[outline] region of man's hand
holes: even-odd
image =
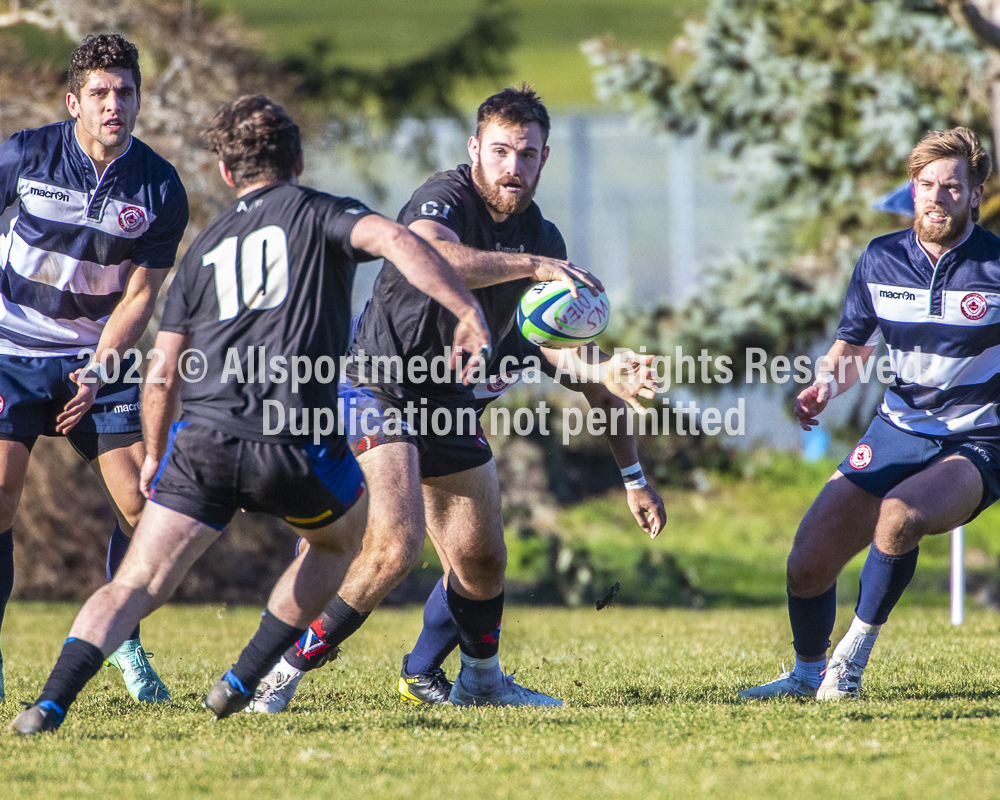
[[[640,413],[646,413],[647,409],[639,403],[638,398],[654,399],[661,386],[652,364],[656,356],[652,354],[638,354],[631,350],[617,351],[609,360],[601,364],[601,383],[613,394],[626,402]]]
[[[86,366],[71,373],[69,378],[79,386],[76,395],[65,405],[63,410],[57,417],[56,431],[62,435],[67,434],[83,417],[93,404],[101,384],[99,378]]]
[[[463,352],[473,355],[462,369],[461,375],[463,384],[468,385],[470,381],[470,374],[481,361],[484,376],[492,351],[492,345],[490,332],[478,305],[468,310],[460,319],[455,331],[450,368],[454,369],[461,366]]]
[[[810,431],[815,426],[819,426],[819,422],[816,418],[825,408],[833,395],[830,384],[818,381],[800,392],[796,399],[793,412],[803,430]]]
[[[629,508],[641,528],[650,535],[650,538],[655,538],[661,531],[666,521],[666,514],[663,499],[648,485],[643,487],[627,491],[627,500]]]
[[[577,283],[581,283],[590,288],[591,292],[595,296],[604,291],[604,287],[598,279],[586,270],[578,267],[569,262],[539,256],[535,258],[536,265],[533,276],[538,282],[547,281],[561,281],[569,287],[572,297],[577,298],[579,294]]]
[[[140,474],[140,489],[142,493],[147,499],[151,499],[153,494],[152,483],[155,477],[159,467],[159,461],[151,455],[147,453],[142,464]]]

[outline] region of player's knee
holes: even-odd
[[[490,552],[481,552],[469,555],[461,559],[461,563],[456,567],[464,579],[472,583],[487,582],[504,575],[506,564],[506,551],[504,547]]]
[[[829,566],[812,557],[807,553],[794,548],[787,561],[786,577],[788,590],[797,597],[814,597],[825,592],[836,578],[835,574],[831,576]]]
[[[876,540],[884,543],[891,542],[893,550],[907,550],[916,547],[923,535],[933,531],[927,531],[924,518],[906,503],[898,498],[887,496],[881,504],[876,533]]]

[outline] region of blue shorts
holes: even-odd
[[[68,401],[76,395],[78,386],[70,380],[70,374],[88,364],[88,358],[68,357],[29,357],[0,355],[0,439],[20,441],[30,449],[38,436],[57,436],[56,419]],[[89,460],[101,452],[141,440],[141,414],[140,375],[132,359],[123,359],[116,381],[101,386],[93,405],[67,436],[78,450]]]
[[[957,437],[939,438],[919,436],[901,430],[877,415],[865,434],[838,469],[845,477],[860,488],[878,497],[885,497],[893,488],[937,461],[949,455],[962,455],[972,462],[980,472],[983,483],[983,494],[980,503],[967,521],[971,521],[1000,497],[1000,440],[989,438]]]
[[[365,482],[359,465],[342,440],[337,448],[330,445],[268,443],[246,440],[193,421],[180,421],[171,426],[167,449],[153,482],[153,502],[179,512],[217,530],[224,528],[239,509],[280,517],[295,527],[308,530],[324,527],[341,517],[364,494]]]

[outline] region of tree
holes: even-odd
[[[988,83],[989,49],[940,7],[927,0],[885,0],[871,5],[849,0],[711,0],[703,22],[689,24],[686,39],[673,44],[692,53],[692,65],[680,75],[654,56],[623,50],[607,39],[586,43],[600,97],[621,104],[654,128],[684,135],[700,134],[720,156],[720,167],[732,176],[754,215],[756,237],[743,248],[710,269],[696,298],[676,315],[669,335],[688,348],[729,355],[741,368],[746,346],[760,346],[773,355],[806,352],[831,336],[853,264],[870,236],[898,227],[891,216],[872,210],[872,200],[905,179],[905,161],[912,146],[927,130],[965,125],[992,141],[992,103]]]

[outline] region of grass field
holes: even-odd
[[[246,26],[257,32],[266,51],[277,57],[305,53],[316,39],[329,37],[335,44],[334,61],[373,68],[412,59],[455,36],[465,27],[480,4],[477,0],[436,0],[432,3],[414,3],[403,0],[352,0],[325,4],[296,0],[212,0],[210,5],[238,15]],[[613,33],[624,46],[662,53],[671,60],[670,44],[683,30],[684,19],[703,13],[703,3],[690,0],[511,0],[517,41],[511,57],[513,72],[508,82],[524,80],[534,83],[552,108],[595,106],[591,71],[579,48],[582,40]],[[462,98],[473,110],[485,93],[497,87],[477,85],[464,87]]]
[[[523,682],[566,699],[566,709],[526,710],[418,708],[401,704],[393,691],[399,663],[419,625],[418,611],[379,611],[349,644],[341,659],[305,681],[288,712],[272,717],[242,715],[216,724],[201,706],[201,698],[255,627],[258,610],[168,606],[147,621],[143,638],[157,654],[155,663],[175,695],[173,705],[141,709],[126,699],[118,677],[105,669],[88,687],[57,734],[26,740],[0,734],[0,793],[5,798],[160,798],[511,798],[761,797],[994,798],[1000,773],[1000,715],[997,617],[976,611],[962,628],[952,628],[943,612],[901,608],[886,628],[865,678],[865,700],[835,706],[787,701],[748,705],[735,699],[739,688],[775,676],[780,657],[789,657],[787,622],[781,609],[686,611],[617,608],[571,611],[514,607],[506,611],[502,660]],[[71,619],[73,607],[13,604],[3,634],[9,697],[0,712],[4,722],[38,692]],[[847,625],[849,609],[841,608],[838,633]]]

